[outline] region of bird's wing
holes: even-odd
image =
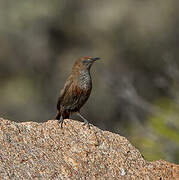
[[[67,80],[63,89],[61,90],[57,105],[57,108],[59,111],[62,106],[65,109],[73,110],[78,108],[85,103],[89,96],[90,92],[86,92],[82,89],[79,87],[78,82],[77,80],[72,78],[72,76],[70,76]]]
[[[73,81],[71,76],[70,75],[66,82],[63,89],[60,91],[60,93],[57,104],[57,108],[59,111],[60,107],[60,106],[63,101],[65,95],[68,91],[69,90],[71,85]]]
[[[85,90],[80,88],[78,83],[80,83],[76,80],[73,81],[73,82],[67,90],[65,94],[64,95],[61,105],[66,109],[71,110],[76,110],[78,109],[85,103],[89,96],[90,92],[90,89],[89,91],[85,91]]]
[[[66,109],[74,109],[76,107],[76,103],[77,104],[82,93],[82,90],[79,88],[76,80],[72,80],[72,83],[68,87],[65,92],[63,96],[63,98],[61,102],[61,105]]]

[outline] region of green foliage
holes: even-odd
[[[164,159],[177,162],[179,149],[179,113],[178,109],[179,109],[178,105],[172,100],[167,98],[163,98],[159,100],[154,104],[160,107],[161,112],[159,112],[149,118],[148,121],[147,125],[151,130],[154,137],[153,140],[155,145],[150,144],[152,148],[153,146],[153,154],[158,154],[158,158],[164,158]],[[160,153],[157,152],[163,152],[168,155],[166,156],[165,154],[165,157],[160,156]]]
[[[161,99],[158,104],[161,109],[161,112],[150,118],[149,119],[149,125],[160,137],[166,139],[164,140],[171,141],[179,145],[179,115],[178,108],[176,104],[173,103],[175,102],[169,99]]]
[[[160,111],[154,114],[149,116],[146,122],[142,127],[140,124],[133,125],[127,130],[131,133],[130,134],[129,138],[137,148],[139,148],[145,159],[150,160],[155,160],[164,159],[170,161],[172,161],[178,163],[179,159],[179,113],[178,108],[179,110],[178,104],[174,103],[175,101],[172,100],[168,98],[161,98],[153,104],[155,107],[159,107]]]
[[[146,137],[148,136],[142,137],[141,136],[134,139],[136,147],[140,149],[140,151],[146,160],[150,160],[148,161],[154,160],[165,159],[165,155],[163,151],[162,150],[162,143],[161,145],[158,141],[154,141],[153,139]]]

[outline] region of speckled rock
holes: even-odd
[[[50,179],[85,179],[89,180],[98,179],[121,179],[130,180],[134,179],[155,180],[171,180],[179,178],[179,166],[174,164],[163,161],[149,162],[145,161],[139,151],[125,138],[119,135],[107,131],[103,131],[93,126],[89,129],[80,122],[72,120],[65,120],[66,124],[63,129],[61,129],[57,120],[50,120],[45,123],[28,122],[18,123],[0,118],[0,179]]]

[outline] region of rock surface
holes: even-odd
[[[91,180],[96,179],[121,179],[130,180],[134,179],[155,180],[168,180],[179,179],[179,166],[171,163],[160,160],[161,161],[149,162],[145,161],[139,151],[125,138],[119,135],[107,131],[103,131],[93,126],[89,129],[80,122],[71,120],[65,120],[66,124],[63,129],[61,129],[57,120],[50,120],[45,123],[28,122],[18,123],[0,118],[0,179],[50,179],[87,179]]]

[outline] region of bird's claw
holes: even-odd
[[[61,129],[63,128],[63,121],[59,121]]]
[[[59,122],[61,129],[63,128],[63,124],[67,125],[66,124],[66,122],[64,122],[64,119],[60,118]]]
[[[90,123],[87,121],[86,120],[83,124],[83,126],[87,125],[87,126],[90,130]]]

